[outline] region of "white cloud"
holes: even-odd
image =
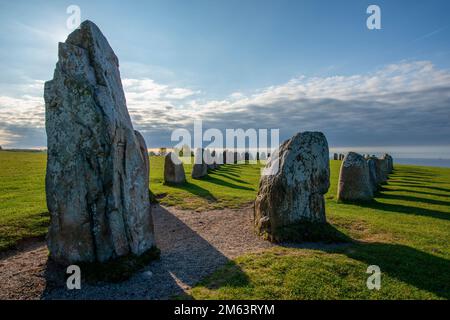
[[[167,145],[170,137],[170,131],[178,127],[189,127],[194,119],[202,119],[207,124],[220,128],[252,127],[261,128],[281,128],[283,133],[287,136],[301,130],[314,130],[325,131],[332,143],[339,145],[363,144],[372,145],[395,143],[409,143],[413,140],[419,144],[450,141],[450,129],[447,123],[450,116],[450,71],[437,69],[430,61],[414,61],[389,65],[373,73],[344,76],[315,77],[309,78],[304,76],[292,79],[283,84],[272,86],[248,93],[235,92],[221,100],[204,100],[201,93],[188,88],[174,87],[160,83],[148,78],[135,79],[129,78],[123,79],[123,85],[130,114],[136,127],[146,133],[151,146]],[[42,97],[42,81],[35,81],[25,84],[21,90],[22,95],[17,97],[0,96],[0,122],[25,127],[44,128],[44,111]],[[2,138],[8,140],[3,128]],[[18,135],[13,130],[10,135]]]

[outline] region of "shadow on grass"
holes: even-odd
[[[239,282],[248,282],[247,275],[232,261],[183,221],[162,206],[154,205],[153,213],[156,244],[161,254],[159,260],[150,262],[142,269],[135,272],[129,282],[121,283],[108,283],[105,290],[105,283],[92,283],[90,288],[82,282],[82,290],[68,290],[65,286],[66,271],[53,263],[48,263],[45,273],[47,281],[47,286],[42,298],[47,299],[132,299],[161,299],[174,298],[193,299],[185,293],[186,287],[192,287],[200,281],[222,267],[233,269],[234,278],[239,278]],[[142,275],[142,271],[151,272],[151,278],[149,279]],[[231,284],[237,282],[230,279]],[[118,272],[122,270],[114,270]]]
[[[217,198],[208,190],[199,186],[196,184],[186,182],[182,184],[167,184],[168,186],[186,191],[194,195],[207,200],[210,202],[216,202]]]
[[[386,189],[382,191],[387,192],[401,192],[414,193],[418,194],[434,196],[439,197],[444,197],[447,195],[440,193],[435,193],[422,191],[410,189],[395,188],[397,189]]]
[[[405,283],[422,290],[430,292],[441,298],[450,299],[450,261],[415,249],[407,246],[395,244],[375,243],[358,243],[325,245],[320,243],[283,243],[282,246],[287,248],[311,250],[319,250],[328,253],[342,254],[350,258],[361,262],[368,266],[373,265],[379,266],[383,275]],[[212,275],[199,283],[199,285],[209,289],[215,290],[226,287],[241,288],[247,287],[250,283],[249,278],[238,265],[230,262]],[[365,283],[361,283],[361,291],[366,290]],[[311,286],[316,285],[311,282]],[[259,270],[251,270],[254,272]]]
[[[398,187],[396,186],[411,188],[417,188],[431,190],[435,191],[439,191],[447,193],[448,194],[442,194],[439,196],[450,196],[450,189],[446,188],[424,185],[420,183],[413,183],[407,182],[409,183],[402,182],[402,183],[391,181],[395,183],[391,185],[394,187]],[[409,191],[413,191],[415,190],[411,190]]]
[[[427,204],[435,205],[450,206],[450,201],[445,201],[432,199],[424,198],[413,196],[404,195],[392,194],[384,193],[380,195],[382,196],[380,197],[387,199],[399,200],[415,202],[419,202]]]
[[[214,174],[216,176],[218,176],[226,178],[238,183],[250,185],[250,183],[246,181],[240,179],[234,178],[239,175],[231,175],[223,172],[217,171],[215,171]]]
[[[360,243],[343,252],[350,258],[363,262],[368,265],[377,265],[380,267],[382,274],[386,274],[401,281],[423,290],[431,292],[442,298],[450,299],[450,261],[446,259],[432,255],[404,245],[379,243]]]
[[[252,188],[247,187],[239,185],[225,181],[216,177],[210,176],[208,176],[202,180],[213,183],[218,185],[235,189],[246,190],[250,191],[254,191],[254,189]]]
[[[332,225],[328,223],[313,223],[304,222],[278,228],[274,233],[274,235],[270,240],[287,247],[294,246],[298,243],[318,243],[325,244],[348,243],[352,242],[353,240],[345,234],[340,231]]]

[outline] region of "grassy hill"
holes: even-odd
[[[315,245],[295,246],[286,245],[260,253],[243,256],[233,261],[191,290],[191,297],[198,299],[212,298],[227,299],[335,299],[339,298],[410,299],[449,299],[450,293],[450,169],[401,165],[397,166],[388,183],[373,202],[361,204],[343,204],[336,201],[337,180],[340,161],[331,161],[331,187],[326,197],[327,216],[330,223],[352,240],[351,244],[338,246]],[[48,216],[46,212],[44,182],[46,154],[0,151],[0,251],[13,246],[21,239],[45,235],[48,223]],[[236,208],[250,203],[256,195],[260,168],[255,165],[238,165],[224,166],[204,180],[191,180],[189,176],[191,166],[186,166],[188,184],[181,186],[163,186],[163,158],[151,157],[151,190],[163,205],[174,205],[179,207],[200,210],[229,207]],[[365,284],[367,265],[378,265],[382,272],[382,287],[380,291],[368,291]]]

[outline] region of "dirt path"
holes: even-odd
[[[63,281],[52,281],[65,275],[55,275],[56,271],[47,265],[47,250],[43,242],[35,244],[16,254],[0,259],[0,299],[163,299],[183,293],[192,286],[234,257],[250,252],[254,252],[271,247],[270,243],[259,239],[254,235],[251,222],[251,207],[240,210],[219,210],[203,212],[195,212],[155,206],[153,212],[157,245],[161,250],[161,259],[153,263],[127,281],[116,284],[90,285],[82,284],[82,289],[69,291],[60,285]]]

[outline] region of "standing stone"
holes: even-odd
[[[349,152],[344,159],[341,165],[338,187],[338,192],[337,199],[343,201],[367,201],[373,199],[373,188],[370,179],[369,167],[362,155],[354,152]]]
[[[386,161],[386,168],[387,174],[391,174],[393,171],[393,158],[389,154],[385,154],[382,159]]]
[[[143,159],[145,163],[145,172],[144,172],[146,179],[146,185],[149,185],[149,179],[150,167],[148,151],[146,143],[144,138],[140,132],[136,130],[135,131],[136,139],[138,140],[140,149]]]
[[[209,149],[206,149],[204,150],[203,159],[207,167],[207,170],[214,170],[214,164],[213,159],[211,155],[211,153]]]
[[[328,190],[330,184],[329,153],[327,140],[321,132],[302,132],[284,142],[268,161],[265,170],[272,170],[273,174],[262,176],[254,208],[254,222],[257,233],[275,241],[282,240],[289,236],[284,232],[286,228],[303,222],[314,223],[326,223],[324,195]],[[279,166],[278,170],[274,169]]]
[[[386,184],[387,180],[387,172],[386,161],[383,159],[375,158],[376,167],[376,171],[377,181],[378,185]]]
[[[233,157],[233,164],[237,164],[238,163],[240,154],[238,152],[234,152]]]
[[[338,160],[338,154],[336,153],[334,153],[333,158],[334,160]]]
[[[229,164],[233,164],[234,162],[234,153],[232,151],[228,151],[226,157],[227,155],[227,160],[226,158],[227,162],[225,163]]]
[[[204,177],[207,176],[208,172],[208,166],[205,161],[204,158],[204,149],[198,148],[197,149],[195,153],[194,164],[193,166],[191,175],[193,179],[199,179]]]
[[[59,59],[54,72],[53,80],[46,82],[44,95],[46,112],[46,124],[48,155],[46,178],[46,195],[50,219],[48,246],[51,258],[60,263],[103,262],[130,254],[141,255],[155,245],[148,188],[148,157],[143,156],[141,139],[135,134],[127,108],[120,76],[118,60],[108,42],[96,25],[89,21],[84,21],[79,28],[69,35],[65,43],[59,43]]]
[[[374,157],[369,157],[367,161],[367,163],[369,171],[370,182],[372,187],[372,190],[374,193],[379,190],[379,187],[377,175],[377,167],[376,163],[377,159]]]
[[[185,171],[182,163],[177,154],[173,152],[169,152],[165,157],[164,172],[164,179],[165,183],[180,184],[186,182]]]

